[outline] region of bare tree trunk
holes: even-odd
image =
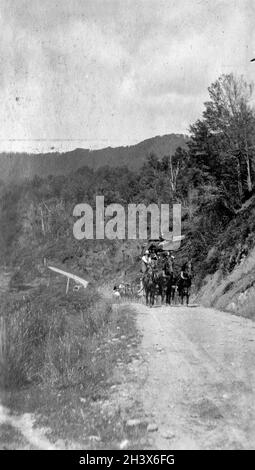
[[[177,182],[177,178],[179,173],[179,160],[178,162],[175,169],[174,169],[172,161],[172,157],[170,154],[169,160],[170,178],[170,184],[172,191],[173,195],[175,195],[176,191]]]
[[[4,363],[6,346],[6,327],[5,318],[6,317],[0,316],[0,363]]]
[[[243,195],[243,191],[241,179],[241,175],[240,164],[239,157],[237,157],[237,169],[238,185],[238,189],[240,200],[242,200]]]
[[[246,158],[245,156],[246,161],[247,171],[247,181],[248,191],[251,192],[252,190],[251,172],[250,167],[250,162],[249,155],[250,154],[246,153]]]
[[[42,232],[45,237],[45,228],[43,214],[42,208],[40,207],[41,216],[41,220]]]
[[[252,187],[251,174],[250,161],[248,147],[247,139],[246,128],[245,131],[245,158],[247,169],[247,183],[248,191],[250,192],[252,191]]]

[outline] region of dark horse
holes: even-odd
[[[149,266],[144,274],[143,279],[143,285],[145,293],[146,301],[146,305],[150,305],[150,307],[154,305],[155,295],[155,286],[156,288],[155,279],[155,273],[151,266]]]
[[[155,288],[155,293],[158,294],[161,298],[161,304],[163,304],[166,292],[167,282],[167,278],[163,269],[162,270],[161,268],[156,271],[155,272],[154,276]]]
[[[191,277],[190,275],[186,273],[182,273],[178,280],[178,289],[179,295],[181,299],[181,304],[185,303],[184,302],[184,298],[186,297],[186,305],[190,304],[189,303],[190,292],[191,282]]]
[[[170,305],[175,302],[175,296],[177,288],[177,277],[173,272],[167,276],[166,295],[166,304],[169,305]]]
[[[166,303],[169,306],[174,298],[175,288],[174,282],[175,284],[174,268],[173,263],[171,260],[167,259],[164,264],[165,283]]]

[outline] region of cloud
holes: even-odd
[[[92,0],[55,0],[1,0],[1,13],[0,24],[2,35],[0,46],[0,139],[48,139],[49,143],[36,144],[38,148],[47,149],[53,146],[49,139],[83,139],[83,146],[96,146],[130,144],[154,135],[175,132],[186,132],[189,126],[202,113],[203,103],[207,98],[207,87],[222,73],[242,73],[249,81],[255,77],[249,61],[255,55],[255,43],[252,22],[255,13],[253,2],[247,0],[227,1],[171,0]],[[1,145],[6,150],[9,144],[2,140]],[[17,142],[17,150],[22,145]]]

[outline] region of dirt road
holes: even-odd
[[[152,433],[152,446],[159,449],[255,449],[255,325],[252,321],[225,313],[200,307],[162,307],[148,308],[141,304],[136,304],[138,326],[143,335],[141,349],[147,368],[147,376],[141,390],[141,398],[144,408],[159,429]]]
[[[145,448],[165,449],[255,449],[255,323],[250,320],[214,310],[201,307],[159,307],[149,308],[142,304],[132,302],[131,307],[137,311],[137,324],[141,337],[141,342],[136,360],[130,363],[129,372],[121,375],[122,379],[114,388],[113,396],[109,400],[124,409],[131,403],[132,417],[137,417],[136,403],[140,403],[140,418],[145,418],[152,426]],[[35,417],[27,413],[20,415],[13,414],[0,404],[0,448],[30,448],[49,449],[63,448],[63,444],[49,441],[46,430],[34,425]],[[76,448],[76,443],[69,443],[65,448]]]

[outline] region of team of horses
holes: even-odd
[[[157,297],[160,296],[161,300],[161,304],[171,305],[175,300],[177,294],[182,305],[185,299],[188,306],[189,302],[191,283],[191,267],[189,266],[187,270],[183,271],[178,275],[176,275],[175,270],[172,263],[167,260],[162,262],[160,261],[154,264],[148,266],[146,272],[144,273],[142,281],[146,300],[146,305],[153,306]]]

